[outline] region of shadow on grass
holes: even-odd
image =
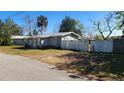
[[[20,47],[13,47],[13,49],[25,50],[30,50],[32,48],[27,48],[23,46],[18,46]]]
[[[95,78],[99,80],[124,80],[124,55],[113,54],[97,53],[70,53],[68,54],[64,54],[58,57],[65,58],[65,57],[67,58],[71,61],[70,63],[58,64],[58,68],[61,69],[59,68],[63,69],[67,69],[76,70],[79,74],[77,75],[82,76],[84,75],[89,77],[90,78]]]
[[[59,49],[60,51],[60,48],[52,47],[41,47],[33,48],[29,47],[25,46],[27,47],[23,46],[19,46],[17,47],[13,47],[13,49],[28,50],[42,50],[55,49]]]

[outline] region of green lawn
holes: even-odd
[[[19,55],[28,57],[39,60],[39,61],[54,65],[60,70],[65,70],[70,73],[74,73],[75,75],[80,77],[85,76],[92,80],[92,79],[99,80],[124,80],[124,55],[115,54],[99,53],[84,53],[67,50],[51,49],[25,49],[24,47],[20,46],[0,46],[0,52],[3,52],[8,54]]]

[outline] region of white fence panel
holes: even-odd
[[[87,40],[82,40],[81,43],[81,51],[85,52],[89,51],[89,41]]]
[[[61,44],[61,48],[64,49],[78,50],[81,51],[88,51],[88,41],[83,41],[85,40],[81,41],[83,40],[62,40]]]
[[[113,40],[93,40],[95,41],[91,41],[91,50],[95,52],[113,52]]]

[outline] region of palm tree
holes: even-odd
[[[41,29],[39,31],[42,35],[43,32],[43,30],[44,32],[48,24],[48,22],[47,17],[40,15],[37,19],[37,26]]]

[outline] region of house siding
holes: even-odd
[[[75,35],[71,34],[65,36],[64,37],[63,35],[62,40],[78,40],[78,39]]]
[[[43,38],[41,37],[37,37],[33,38],[33,37],[27,39],[26,41],[26,45],[27,45],[33,48],[36,48],[39,47],[37,48],[41,47],[39,48],[44,47],[48,47],[57,48],[61,48],[63,40],[77,40],[78,36],[77,38],[76,35],[70,34],[63,36],[52,36]]]
[[[23,39],[13,39],[12,42],[13,45],[24,45],[25,44],[25,40]]]
[[[51,37],[49,38],[50,44],[51,47],[61,48],[61,37]]]

